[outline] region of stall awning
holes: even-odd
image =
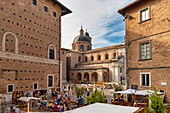
[[[117,93],[126,94],[130,94],[135,93],[135,90],[133,89],[129,89],[127,90],[121,91],[117,91]]]
[[[41,98],[29,97],[21,97],[17,100],[20,101],[29,102],[31,100],[41,100]]]
[[[94,104],[93,104],[79,108],[76,109],[71,111],[70,113],[132,113],[138,110],[140,108],[138,107],[132,107],[122,106],[116,105],[106,104],[100,103],[96,103]]]

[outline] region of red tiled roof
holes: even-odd
[[[124,44],[118,44],[120,45],[115,45],[106,47],[95,49],[90,50],[85,53],[90,53],[91,52],[103,50],[115,48],[120,46],[124,46]]]
[[[118,10],[118,14],[119,13],[124,16],[125,16],[125,11],[129,8],[138,4],[143,1],[145,0],[137,0],[132,3],[128,5],[123,8]]]

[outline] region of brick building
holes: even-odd
[[[106,47],[96,49],[92,49],[91,38],[88,32],[84,32],[84,31],[81,27],[80,32],[80,34],[74,38],[72,45],[72,50],[67,49],[63,48],[61,49],[62,63],[63,82],[65,83],[69,81],[78,81],[97,82],[121,82],[122,84],[126,84],[126,79],[125,60],[125,48],[124,44],[122,44]]]
[[[136,0],[136,1],[119,10],[118,12],[125,17],[126,31],[126,43],[127,71],[127,79],[129,88],[133,88],[135,87],[140,90],[142,89],[151,88],[152,85],[156,87],[158,91],[163,91],[165,92],[165,96],[166,102],[170,102],[170,15],[170,1],[168,0]]]
[[[0,21],[0,92],[7,100],[5,101],[11,101],[12,92],[17,91],[22,91],[25,93],[30,92],[31,94],[34,90],[43,92],[43,90],[50,92],[52,88],[56,88],[59,87],[60,63],[61,34],[61,17],[71,12],[69,9],[56,0],[0,0],[0,12],[1,16]]]

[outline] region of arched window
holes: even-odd
[[[91,50],[90,49],[89,44],[87,47],[87,51]]]
[[[80,47],[80,51],[84,51],[84,45],[81,45]]]
[[[98,55],[98,60],[101,60],[101,55]]]
[[[109,55],[107,53],[105,56],[105,59],[109,59]]]
[[[50,44],[48,48],[48,58],[51,59],[56,59],[56,49],[54,45]]]
[[[75,44],[74,50],[77,50],[77,46]]]
[[[116,58],[116,53],[113,53],[113,58]]]
[[[91,57],[91,61],[94,61],[94,57],[92,55]]]
[[[2,41],[2,51],[8,51],[16,53],[18,53],[18,39],[14,33],[10,32],[5,32],[7,33],[4,33]]]
[[[87,55],[85,58],[85,62],[89,61],[88,60]]]

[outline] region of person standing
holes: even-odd
[[[77,103],[76,101],[78,108],[79,106],[79,104],[80,100],[78,96],[77,101]]]
[[[53,108],[53,112],[58,112],[58,106],[55,102],[55,104]]]
[[[86,92],[84,88],[84,97],[85,99]]]
[[[45,100],[47,99],[43,100],[43,110],[46,110],[47,104],[47,100]]]

